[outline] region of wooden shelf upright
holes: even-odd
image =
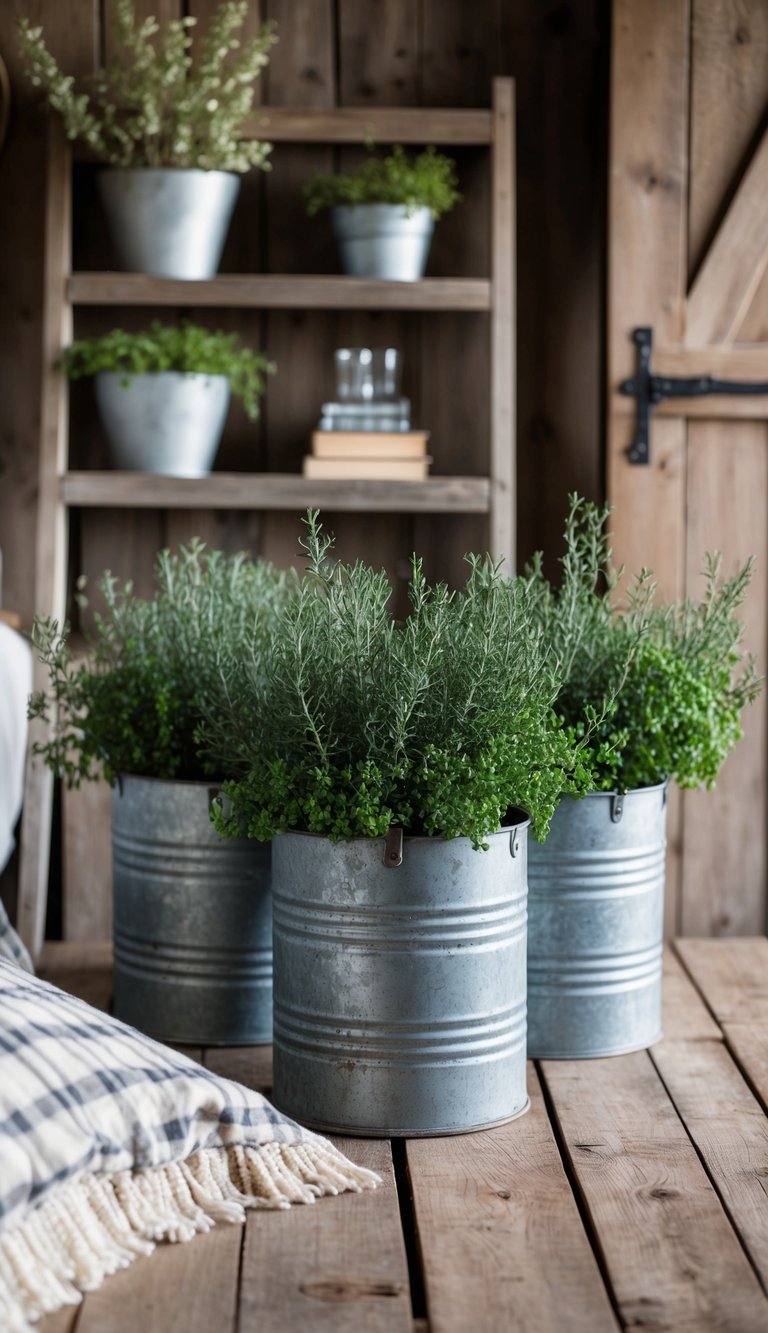
[[[131,272],[72,272],[71,152],[57,126],[52,125],[48,158],[45,257],[43,365],[35,606],[38,613],[64,620],[67,579],[68,517],[72,507],[288,510],[333,503],[333,509],[361,512],[487,514],[487,549],[514,567],[515,501],[515,239],[514,84],[510,78],[494,79],[492,109],[412,108],[257,108],[248,133],[280,143],[330,144],[401,143],[487,147],[490,160],[490,275],[486,278],[440,277],[407,284],[322,275],[274,274],[221,274],[208,281],[184,281]],[[67,378],[53,368],[62,348],[71,341],[75,306],[115,306],[274,309],[429,311],[488,314],[490,339],[489,378],[490,418],[487,476],[432,476],[421,482],[317,482],[292,474],[218,473],[194,482],[134,473],[70,471],[69,459],[69,399]],[[35,956],[42,946],[46,911],[53,781],[38,759],[29,757],[26,776],[19,886],[19,930]],[[36,665],[35,688],[45,684]],[[40,735],[40,724],[34,723],[32,741]]]

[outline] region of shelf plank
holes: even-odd
[[[298,108],[258,107],[245,127],[246,136],[267,139],[273,142],[363,143],[369,140],[379,143],[401,143],[455,145],[488,145],[492,139],[492,119],[490,111],[483,109],[383,107],[373,106],[331,109],[307,107]]]
[[[438,476],[416,481],[311,480],[296,474],[258,474],[216,473],[204,478],[180,478],[135,472],[85,471],[65,473],[60,479],[60,498],[69,506],[116,508],[204,508],[259,510],[298,510],[315,506],[334,511],[381,512],[485,512],[489,511],[491,483],[486,477]]]
[[[139,273],[101,272],[75,272],[67,282],[68,297],[75,305],[136,305],[252,308],[337,309],[487,311],[491,309],[491,285],[488,279],[462,278],[426,278],[412,283],[341,276],[262,274],[223,274],[209,280],[170,279]]]

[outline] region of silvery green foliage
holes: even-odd
[[[138,21],[132,0],[114,0],[116,55],[85,82],[85,91],[78,91],[73,77],[64,73],[44,44],[42,28],[23,18],[18,24],[25,66],[34,86],[41,89],[48,106],[62,117],[67,138],[84,142],[100,159],[121,168],[191,168],[245,172],[254,167],[266,167],[271,144],[238,138],[253,105],[255,79],[267,63],[276,37],[273,25],[266,24],[257,37],[243,44],[239,35],[248,15],[248,0],[223,0],[192,55],[194,18],[173,19],[162,25],[154,16]]]
[[[268,562],[208,550],[195,539],[177,553],[161,552],[156,561],[154,594],[147,599],[137,596],[130,581],[122,583],[107,572],[99,582],[105,609],[96,613],[87,658],[73,654],[69,627],[44,616],[35,619],[32,639],[50,680],[47,689],[32,696],[29,715],[48,722],[48,737],[35,747],[55,773],[74,787],[102,771],[110,782],[120,773],[163,779],[221,777],[234,772],[228,751],[201,744],[199,730],[203,714],[219,715],[230,708],[223,663],[236,662],[258,674],[270,652],[275,626],[292,594],[293,576],[277,570]]]

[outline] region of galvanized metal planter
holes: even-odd
[[[320,1129],[360,1135],[435,1135],[473,1130],[510,1120],[528,1108],[525,1069],[526,994],[526,862],[527,818],[519,811],[519,824],[489,837],[490,851],[474,852],[468,839],[404,838],[401,864],[393,862],[385,839],[360,839],[343,844],[303,833],[278,834],[273,843],[274,946],[275,959],[274,1097],[281,1110]]]
[[[109,168],[99,173],[99,188],[119,261],[126,270],[184,279],[209,279],[217,272],[230,220],[240,187],[240,178],[236,173],[190,169],[131,169]]]
[[[114,994],[116,1016],[161,1040],[216,1045],[270,1042],[272,1034],[272,976],[270,846],[245,839],[221,840],[209,820],[209,805],[215,790],[206,783],[157,780],[125,776],[113,793]]]
[[[390,204],[360,204],[348,206],[337,206],[331,210],[333,230],[338,244],[343,270],[347,275],[399,281],[416,281],[424,275],[435,221],[428,207],[417,208],[410,215],[404,205]]]
[[[230,400],[230,388],[227,376],[168,371],[129,376],[128,381],[121,373],[102,371],[95,376],[95,391],[114,463],[119,468],[180,477],[201,477],[209,474],[222,435]]]
[[[528,1053],[531,1058],[577,1059],[619,1054],[647,1047],[660,1037],[666,806],[667,789],[665,784],[621,794],[595,793],[581,800],[564,798],[557,809],[547,841],[542,846],[532,842],[529,851]]]

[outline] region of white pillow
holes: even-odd
[[[33,972],[34,970],[30,956],[18,935],[11,925],[4,906],[0,900],[0,958],[16,963],[26,971]]]
[[[158,1239],[186,1240],[220,1220],[241,1221],[246,1207],[283,1208],[324,1195],[376,1187],[378,1176],[352,1164],[333,1145],[278,1113],[263,1096],[217,1075],[13,965],[0,960],[0,1329],[16,1333],[42,1314],[81,1300],[80,1291],[96,1289],[106,1276],[152,1250]]]

